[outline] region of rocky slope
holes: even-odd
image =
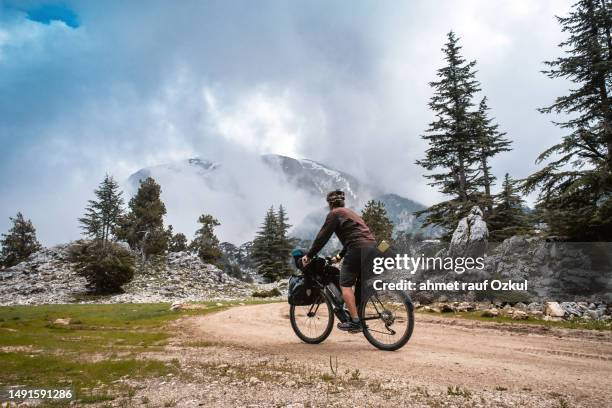
[[[441,242],[419,242],[409,247],[410,253],[414,256],[452,257],[456,259],[463,257],[484,257],[484,269],[471,268],[462,273],[456,273],[438,269],[422,269],[416,273],[415,280],[420,281],[428,280],[442,282],[478,282],[496,280],[504,282],[528,282],[527,289],[494,292],[490,290],[477,295],[491,300],[500,299],[510,303],[555,300],[563,302],[578,302],[612,304],[612,243],[601,242],[591,243],[555,242],[536,237],[524,236],[513,236],[500,243],[488,243],[488,231],[481,212],[476,207],[469,215],[460,221],[448,245]],[[439,293],[438,295],[457,297],[458,293]]]
[[[215,266],[203,263],[196,255],[189,253],[172,253],[168,255],[166,261],[137,272],[133,281],[124,286],[124,293],[106,296],[93,296],[87,293],[85,279],[75,273],[67,255],[67,244],[50,248],[46,248],[32,255],[28,260],[10,268],[0,270],[0,305],[66,303],[90,303],[94,302],[113,303],[180,302],[192,301],[233,299],[250,297],[255,290],[270,289],[274,285],[251,284],[230,276]]]

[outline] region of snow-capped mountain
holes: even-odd
[[[269,154],[262,156],[262,160],[276,170],[282,172],[291,184],[300,189],[306,190],[316,196],[323,197],[330,191],[336,189],[340,189],[344,191],[348,202],[352,204],[360,204],[365,197],[378,195],[377,189],[371,186],[367,186],[351,175],[341,171],[333,169],[327,166],[312,160],[304,159],[296,159],[286,156]]]
[[[384,202],[390,217],[399,230],[412,231],[420,228],[421,220],[414,217],[413,212],[425,208],[421,204],[395,194],[384,194],[378,189],[349,174],[315,161],[278,155],[263,155],[254,159],[247,157],[220,162],[197,158],[143,168],[130,176],[128,180],[128,189],[135,193],[140,180],[151,176],[162,186],[162,197],[168,210],[167,222],[173,225],[175,230],[191,235],[196,228],[195,221],[201,213],[209,213],[219,219],[221,225],[218,229],[221,239],[239,244],[251,240],[267,209],[281,204],[287,209],[293,228],[291,232],[296,237],[308,239],[313,237],[325,216],[325,194],[334,189],[341,189],[346,192],[348,206],[360,211],[368,199],[376,199]]]

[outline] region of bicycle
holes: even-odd
[[[350,320],[350,316],[344,305],[339,284],[339,269],[333,265],[331,258],[315,257],[309,265],[317,262],[322,263],[322,268],[301,268],[296,258],[296,265],[310,281],[311,290],[315,291],[311,304],[302,306],[296,305],[290,305],[290,320],[292,328],[297,336],[307,344],[318,344],[324,341],[332,332],[334,325],[334,317],[343,322]],[[414,313],[412,301],[405,291],[374,290],[372,285],[365,285],[365,295],[361,303],[361,285],[359,279],[355,285],[356,291],[355,295],[358,307],[358,315],[363,327],[363,333],[369,343],[381,350],[393,351],[402,347],[410,340],[414,327]]]

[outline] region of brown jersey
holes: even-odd
[[[334,232],[343,246],[343,252],[350,249],[372,246],[376,244],[375,239],[369,228],[360,216],[352,210],[342,207],[338,207],[331,210],[328,214],[324,223],[316,237],[307,255],[312,258],[321,250],[330,238]]]

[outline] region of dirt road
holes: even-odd
[[[523,403],[553,401],[548,406],[584,406],[603,407],[612,405],[612,333],[605,333],[556,330],[540,334],[538,328],[516,329],[458,319],[417,314],[413,337],[404,348],[396,352],[381,352],[372,347],[361,334],[352,335],[335,330],[325,342],[319,345],[305,345],[293,334],[288,318],[288,304],[277,304],[236,307],[216,314],[188,319],[183,322],[184,327],[195,337],[226,345],[233,345],[261,355],[281,357],[293,364],[311,364],[329,372],[329,356],[338,357],[341,369],[359,370],[366,376],[384,381],[400,378],[417,387],[425,387],[446,393],[447,388],[457,386],[472,393],[485,393],[489,396],[501,395],[499,402],[505,404],[505,396],[523,398]]]

